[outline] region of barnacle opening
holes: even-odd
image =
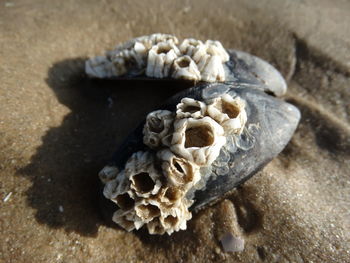
[[[172,187],[170,187],[166,190],[165,195],[165,197],[169,199],[169,200],[173,202],[174,201],[178,200],[181,196],[181,192],[177,189]]]
[[[178,218],[170,215],[168,216],[165,218],[164,217],[164,221],[167,225],[168,224],[172,226],[175,226],[177,224],[178,220]]]
[[[185,57],[180,57],[176,62],[179,67],[184,68],[189,67],[190,63],[191,63],[191,59],[189,57],[183,56]]]
[[[140,217],[147,218],[152,218],[156,217],[160,215],[160,210],[157,206],[149,204],[147,205],[141,205],[136,208],[138,210],[138,214]]]
[[[222,109],[223,113],[227,114],[229,117],[230,118],[235,118],[239,115],[240,111],[240,108],[238,106],[231,103],[225,102],[227,101],[222,101]]]
[[[169,52],[171,49],[172,51],[172,47],[169,45],[161,45],[157,50],[157,54],[165,54]]]
[[[198,147],[204,147],[212,145],[214,141],[214,135],[212,129],[206,125],[202,125],[200,126],[190,127],[186,129],[185,136],[185,148]]]
[[[179,163],[174,159],[173,160],[173,165],[177,170],[178,172],[184,174],[185,172]]]
[[[135,202],[129,195],[128,193],[123,193],[125,194],[118,195],[116,198],[117,205],[122,209],[124,210],[128,210],[132,208],[134,206]]]
[[[148,229],[150,234],[164,234],[165,232],[165,230],[160,221],[159,217],[157,217],[155,218],[147,224]]]
[[[149,123],[149,128],[151,132],[160,133],[164,128],[164,124],[163,124],[161,119],[157,118],[150,118]]]
[[[202,109],[198,106],[190,105],[188,105],[183,109],[183,113],[184,112],[194,113],[199,111]]]
[[[123,215],[119,214],[118,211],[114,213],[112,220],[121,226],[121,227],[130,232],[131,231],[136,228],[135,227],[134,222],[127,219],[125,214]]]
[[[136,191],[138,191],[142,193],[147,193],[153,190],[155,185],[154,181],[152,179],[148,173],[144,172],[143,172],[133,176],[134,184]]]

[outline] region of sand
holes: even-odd
[[[277,1],[186,1],[71,1],[16,0],[0,2],[0,239],[0,262],[350,262],[350,78],[349,50],[350,46],[350,3],[346,1]],[[196,214],[186,230],[169,236],[149,236],[144,231],[128,233],[104,220],[98,205],[97,174],[126,135],[136,127],[146,114],[179,89],[177,85],[165,83],[91,82],[84,76],[83,63],[87,57],[97,55],[130,38],[155,32],[171,33],[183,37],[220,40],[225,47],[239,49],[262,57],[278,68],[288,81],[289,91],[285,99],[299,107],[302,113],[302,120],[293,138],[284,151],[260,172],[226,199]],[[236,253],[225,253],[219,240],[226,231],[231,231],[246,241],[244,251]]]

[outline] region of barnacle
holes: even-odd
[[[205,118],[199,119],[189,118],[176,120],[174,123],[174,131],[172,139],[171,151],[188,160],[195,163],[200,166],[208,166],[214,161],[219,154],[221,147],[225,144],[226,140],[223,128],[211,118],[206,116]]]
[[[143,131],[144,136],[143,139],[144,144],[148,146],[153,149],[159,147],[162,143],[167,145],[167,137],[171,131],[174,118],[172,112],[165,110],[158,110],[152,112],[148,114],[145,125]]]
[[[216,121],[222,125],[226,133],[234,132],[240,134],[244,127],[247,120],[247,115],[245,109],[245,102],[238,97],[234,98],[227,94],[225,94],[220,97],[213,99],[211,104],[209,105],[207,109],[209,116],[216,120]]]
[[[168,77],[170,73],[170,69],[173,64],[174,60],[180,55],[180,51],[178,50],[177,46],[172,43],[166,42],[160,42],[152,47],[149,51],[148,55],[146,71],[146,75],[150,77],[161,78]]]
[[[157,194],[161,186],[161,175],[154,165],[154,156],[149,152],[142,152],[140,151],[135,153],[130,157],[125,166],[125,175],[131,182],[130,187],[133,193],[137,196],[146,198],[151,196]]]
[[[179,206],[171,208],[169,212],[165,214],[160,217],[160,222],[163,227],[165,230],[169,235],[173,233],[174,231],[185,230],[187,226],[187,221],[191,219],[192,215],[188,210],[190,203],[186,201],[186,198]]]
[[[107,182],[112,180],[115,179],[119,172],[119,169],[117,167],[113,166],[106,165],[99,173],[99,177],[100,179],[103,183],[107,183]]]
[[[196,100],[191,98],[183,98],[180,103],[175,107],[177,107],[176,116],[178,119],[183,118],[191,117],[192,118],[201,118],[205,116],[207,108],[206,104],[201,101]]]
[[[212,40],[207,40],[205,43],[205,44],[207,47],[208,53],[213,54],[211,55],[216,55],[220,56],[222,62],[226,62],[229,60],[229,56],[228,54],[222,45],[221,42]]]
[[[159,151],[157,155],[160,160],[163,173],[168,182],[168,185],[176,188],[181,189],[187,190],[199,181],[200,177],[199,166],[191,162],[186,159],[179,157],[174,154],[169,150],[166,150]]]
[[[174,62],[172,66],[172,77],[176,79],[185,79],[190,80],[197,81],[201,80],[201,76],[197,66],[195,62],[188,56],[187,55],[185,56],[181,56],[174,60]]]
[[[144,223],[148,223],[149,222],[155,218],[160,216],[161,215],[161,211],[159,207],[159,203],[157,201],[153,200],[144,200],[144,201],[139,203],[135,205],[135,209],[136,215],[140,218],[141,218]]]
[[[241,126],[233,125],[231,120],[237,118],[242,121],[245,115],[244,102],[228,95],[207,100],[209,107],[205,102],[189,98],[183,98],[176,106],[176,113],[165,110],[157,110],[148,114],[143,131],[143,143],[158,152],[139,151],[132,154],[127,161],[123,170],[118,173],[118,169],[112,166],[104,168],[100,173],[101,179],[105,183],[104,196],[116,203],[121,210],[114,213],[113,220],[128,231],[139,228],[146,224],[149,234],[163,234],[186,229],[186,223],[192,216],[188,209],[193,203],[193,193],[199,189],[204,189],[213,170],[223,167],[228,168],[224,165],[229,159],[223,157],[222,153],[226,153],[224,147],[229,132],[236,131],[244,126],[245,122],[240,122]],[[235,108],[240,110],[235,116]],[[205,174],[203,168],[208,170]]]
[[[129,232],[135,229],[138,229],[142,227],[145,223],[141,218],[137,216],[135,211],[133,210],[127,211],[121,210],[117,210],[113,215],[112,220],[119,225]]]
[[[191,38],[186,38],[188,39],[184,39],[182,43],[180,44],[179,48],[183,55],[184,54],[185,54],[191,57],[197,52],[200,47],[205,48],[205,46],[202,41]]]
[[[160,33],[147,36],[138,37],[118,46],[113,50],[106,53],[106,56],[100,56],[86,61],[86,72],[89,76],[101,78],[108,78],[119,77],[124,75],[133,76],[138,76],[145,75],[149,77],[160,78],[166,78],[171,77],[177,79],[184,79],[196,81],[205,81],[210,82],[221,81],[225,81],[225,76],[224,63],[229,60],[229,55],[219,41],[207,40],[204,45],[202,41],[190,38],[184,39],[180,45],[178,45],[178,39],[174,36]]]
[[[110,166],[106,166],[99,174],[101,181],[105,184],[103,193],[105,197],[117,204],[119,208],[113,215],[113,221],[129,231],[143,227],[147,227],[149,234],[163,234],[186,229],[186,223],[192,216],[191,211],[197,211],[218,198],[245,180],[275,156],[283,149],[293,133],[300,118],[300,113],[292,106],[265,94],[264,91],[271,91],[277,94],[285,93],[285,84],[281,79],[280,74],[265,62],[244,53],[232,50],[226,51],[220,42],[211,40],[204,42],[193,39],[186,39],[179,45],[175,36],[161,34],[155,34],[134,39],[118,47],[104,56],[86,61],[86,71],[89,75],[97,77],[114,77],[124,75],[128,78],[138,76],[160,78],[188,79],[193,81],[224,82],[211,84],[203,83],[173,97],[166,106],[166,110],[158,110],[148,114],[141,137],[140,128],[136,130],[123,145]],[[275,134],[280,137],[276,141],[270,134]]]

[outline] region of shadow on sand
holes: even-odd
[[[179,90],[179,85],[167,82],[139,81],[102,81],[88,79],[84,73],[84,58],[62,60],[49,69],[46,81],[49,86],[54,92],[59,102],[69,108],[71,112],[65,116],[60,126],[51,128],[42,138],[42,144],[31,159],[31,163],[20,171],[21,175],[30,178],[33,184],[26,194],[29,205],[36,210],[36,220],[53,228],[63,228],[69,232],[74,232],[86,236],[95,236],[99,225],[106,224],[101,215],[98,201],[100,193],[97,174],[111,157],[113,152],[126,136],[139,124],[149,111],[155,109],[166,99]]]

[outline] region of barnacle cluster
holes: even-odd
[[[218,157],[222,148],[226,144],[226,139],[233,134],[240,134],[247,120],[245,109],[245,102],[237,96],[234,98],[229,95],[224,95],[204,101],[200,101],[190,98],[184,98],[178,103],[176,113],[165,110],[154,111],[148,114],[143,131],[143,143],[149,147],[149,151],[141,151],[133,153],[126,163],[124,168],[120,171],[116,167],[107,166],[100,173],[101,180],[105,183],[104,196],[117,204],[120,208],[113,214],[113,221],[128,231],[146,226],[150,234],[163,234],[186,229],[186,222],[193,217],[189,209],[193,202],[188,194],[191,189],[200,189],[203,182],[203,173]],[[189,52],[193,52],[192,48]]]
[[[105,56],[99,56],[91,59],[86,62],[86,70],[87,74],[94,77],[103,78],[118,77],[127,74],[132,76],[136,76],[144,74],[149,77],[160,78],[165,78],[169,77],[177,79],[186,79],[196,81],[203,81],[210,82],[225,81],[225,73],[223,64],[229,60],[229,56],[219,41],[208,40],[205,42],[191,38],[185,39],[180,43],[176,37],[171,35],[158,33],[153,35],[139,37],[129,41],[117,47],[112,51],[108,52]]]

